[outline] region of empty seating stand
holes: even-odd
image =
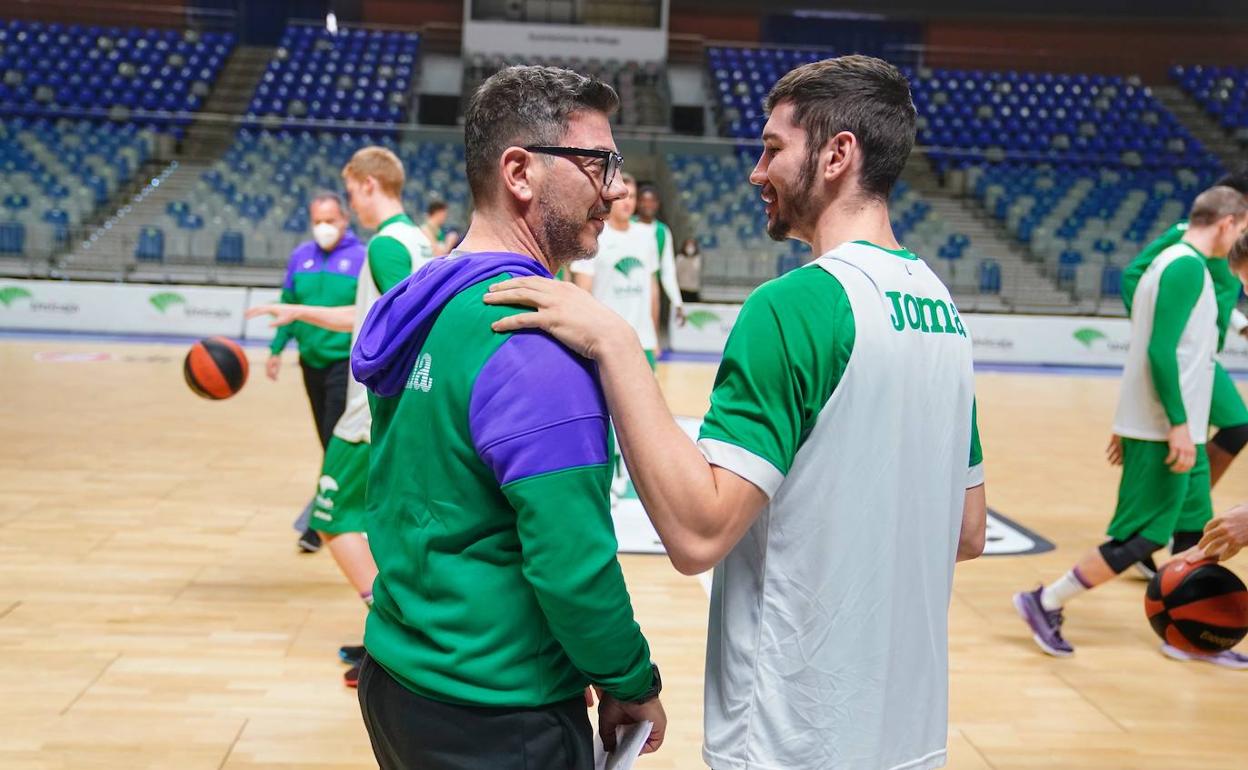
[[[0,23],[0,117],[100,119],[128,121],[181,135],[195,111],[201,108],[235,43],[233,34],[189,30],[105,27],[13,20]]]
[[[252,124],[272,128],[306,127],[309,121],[331,120],[396,127],[409,118],[419,58],[420,39],[417,33],[346,28],[333,35],[323,27],[299,24],[288,27],[254,94],[248,110]],[[372,125],[367,130],[377,131],[380,127]]]

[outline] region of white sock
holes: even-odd
[[[1040,597],[1041,606],[1047,611],[1054,611],[1062,608],[1065,603],[1075,596],[1087,590],[1088,586],[1081,580],[1076,571],[1073,569],[1056,581],[1042,590]]]

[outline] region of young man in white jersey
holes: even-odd
[[[1109,540],[1086,553],[1066,574],[1049,585],[1015,595],[1013,602],[1040,647],[1048,654],[1061,657],[1072,655],[1075,649],[1062,635],[1063,605],[1075,596],[1106,582],[1163,547],[1176,532],[1199,532],[1212,516],[1209,463],[1205,448],[1214,383],[1214,364],[1218,343],[1218,307],[1206,260],[1225,258],[1248,221],[1248,206],[1243,195],[1230,187],[1214,187],[1197,196],[1190,213],[1190,224],[1181,241],[1159,253],[1142,276],[1134,296],[1131,319],[1131,336],[1109,452],[1110,462],[1123,465],[1116,509],[1107,531]],[[1179,660],[1199,659],[1229,668],[1248,668],[1248,658],[1233,652],[1198,657],[1163,642],[1162,653]]]
[[[622,178],[629,192],[627,198],[614,201],[604,229],[599,238],[599,251],[593,259],[572,262],[571,269],[573,282],[624,318],[637,333],[652,369],[656,366],[658,343],[657,332],[659,317],[659,285],[660,259],[653,227],[632,220],[637,200],[637,183],[632,175],[624,173]]]
[[[749,180],[762,188],[771,237],[807,241],[820,258],[757,289],[745,303],[725,349],[699,442],[691,443],[671,416],[631,329],[582,294],[554,282],[523,279],[501,283],[487,301],[537,307],[494,324],[496,329],[543,328],[597,363],[610,411],[638,493],[677,570],[691,575],[715,566],[706,669],[704,760],[716,770],[922,770],[944,765],[947,739],[948,611],[954,562],[983,552],[986,504],[975,417],[971,342],[947,289],[921,259],[901,247],[890,227],[886,200],[914,144],[915,112],[906,79],[894,66],[870,57],[850,56],[804,65],[782,78],[769,95],[763,154]]]
[[[657,188],[651,184],[638,187],[635,220],[642,224],[653,228],[659,255],[659,282],[680,323],[684,322],[683,299],[678,280],[676,267],[674,238],[670,227],[658,218],[661,202]]]
[[[374,303],[386,292],[430,260],[434,254],[429,240],[404,211],[401,200],[404,177],[402,163],[393,152],[383,147],[367,147],[357,151],[342,172],[351,207],[364,227],[378,230],[367,245],[367,254],[359,275],[355,304],[349,306],[265,305],[248,310],[248,318],[267,313],[273,315],[275,326],[301,321],[334,330],[351,332],[353,346],[361,325]],[[309,525],[326,541],[339,567],[366,605],[371,605],[372,587],[378,571],[366,540],[365,503],[368,473],[371,420],[367,391],[353,376],[348,380],[346,408],[335,426],[325,455]],[[343,678],[347,686],[356,686],[363,647],[348,646],[339,651],[344,660],[353,665]]]

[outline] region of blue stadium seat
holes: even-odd
[[[148,226],[141,229],[135,252],[136,260],[143,262],[164,262],[164,234],[162,230],[156,227]]]
[[[0,223],[0,254],[9,255],[20,255],[24,253],[26,232],[23,224],[15,222]]]
[[[227,230],[221,234],[216,251],[216,262],[220,264],[242,264],[244,260],[244,238],[241,232]]]

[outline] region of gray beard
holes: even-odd
[[[543,253],[552,264],[564,264],[578,260],[592,258],[596,253],[597,249],[596,242],[592,250],[586,251],[581,245],[579,239],[585,223],[584,219],[576,220],[565,215],[561,208],[554,198],[544,190],[539,195],[539,205],[545,214],[542,218],[539,236]]]

